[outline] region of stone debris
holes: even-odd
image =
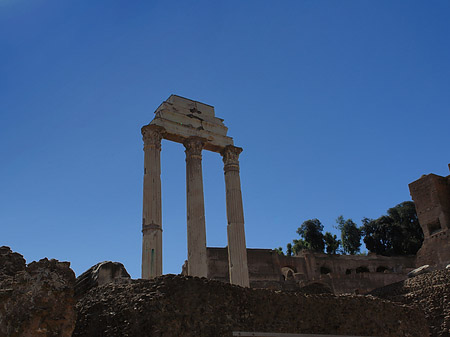
[[[130,282],[131,278],[127,271],[122,263],[109,261],[105,261],[97,264],[93,266],[86,271],[84,273],[77,277],[75,285],[75,297],[79,298],[92,288],[101,285],[111,282],[122,283]]]
[[[370,294],[377,297],[408,305],[414,305],[424,311],[428,324],[430,328],[431,336],[435,337],[442,336],[450,336],[450,269],[444,269],[424,274],[374,290]]]
[[[428,265],[424,265],[409,272],[407,275],[409,278],[417,276],[422,274],[431,272],[432,270],[430,266],[430,265],[426,264]]]
[[[288,333],[300,333],[391,336],[428,336],[428,331],[424,315],[420,310],[372,297],[350,295],[344,296],[335,296],[330,294],[308,295],[278,291],[245,288],[203,278],[184,276],[166,275],[152,280],[134,280],[127,284],[109,283],[90,290],[77,304],[78,315],[74,337],[89,336],[169,336],[198,337],[231,336],[232,331],[250,331]]]
[[[32,262],[27,267],[21,254],[12,252],[10,248],[3,246],[0,250],[0,336],[13,337],[46,337],[50,336],[71,337],[76,322],[75,301],[73,297],[73,289],[75,281],[75,275],[70,268],[70,263],[53,260],[43,259],[37,262]]]

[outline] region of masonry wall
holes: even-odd
[[[363,256],[330,255],[303,251],[300,255],[290,257],[281,255],[270,249],[247,249],[247,254],[250,282],[251,288],[266,288],[278,290],[296,290],[309,284],[318,283],[329,286],[336,294],[360,292],[365,293],[382,286],[405,279],[407,273],[415,267],[415,256],[399,257],[388,257],[373,255]],[[208,248],[208,278],[222,281],[229,282],[227,248]]]
[[[428,174],[409,184],[409,189],[417,211],[419,222],[424,233],[424,241],[421,248],[417,254],[416,265],[419,266],[427,264],[442,268],[450,263],[450,176],[444,177],[433,174]]]
[[[73,337],[108,336],[136,336],[231,337],[233,331],[285,333],[326,334],[361,336],[428,336],[428,327],[422,310],[367,296],[334,296],[330,294],[314,295],[270,291],[265,289],[250,289],[201,278],[167,275],[151,280],[133,280],[125,285],[112,283],[90,290],[77,304],[78,316]]]

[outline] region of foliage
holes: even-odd
[[[311,219],[303,222],[301,226],[297,229],[297,233],[303,238],[303,242],[299,242],[299,240],[294,240],[294,247],[298,246],[307,246],[308,249],[318,252],[323,252],[325,247],[323,232],[323,226],[318,219]]]
[[[341,232],[342,248],[344,253],[347,254],[354,255],[360,251],[362,233],[360,228],[358,228],[356,224],[350,219],[345,220],[342,215],[337,218],[336,222],[339,223],[337,227]]]
[[[279,248],[275,248],[274,251],[278,253],[279,255],[283,255],[284,256],[283,250],[282,247],[277,247]]]
[[[362,230],[364,234],[364,241],[366,246],[369,251],[382,255],[401,255],[416,254],[422,244],[423,238],[423,233],[419,224],[415,208],[414,203],[410,201],[406,201],[399,204],[392,208],[388,209],[387,214],[382,216],[377,219],[371,219],[365,218],[361,221],[363,222]]]
[[[293,248],[291,243],[288,243],[286,249],[286,256],[292,256],[293,254]]]
[[[293,242],[292,250],[294,253],[295,254],[299,253],[301,250],[305,249],[309,249],[309,244],[302,239],[294,239]]]
[[[336,254],[342,241],[338,240],[336,235],[332,235],[330,232],[326,232],[324,236],[324,240],[326,248],[326,253],[329,254]]]

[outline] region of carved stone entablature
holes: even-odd
[[[163,127],[155,125],[147,125],[141,128],[141,132],[143,137],[144,144],[144,148],[148,146],[155,147],[158,149],[162,148],[161,147],[161,141],[163,137],[164,131],[165,131]]]
[[[224,164],[224,170],[225,172],[233,170],[235,171],[239,171],[239,157],[240,153],[244,150],[241,148],[230,145],[225,147],[223,151],[221,153]]]
[[[189,158],[197,158],[201,159],[202,155],[201,153],[206,140],[200,137],[188,137],[183,143],[186,149],[185,151],[186,155],[186,159]]]
[[[171,95],[168,99],[161,104],[155,112],[155,118],[151,121],[150,125],[158,125],[165,129],[163,137],[164,139],[180,143],[184,143],[186,138],[195,137],[205,138],[203,149],[215,152],[220,152],[228,145],[233,145],[233,139],[227,135],[228,128],[224,124],[222,119],[215,116],[214,107],[200,102],[188,99],[175,95]]]

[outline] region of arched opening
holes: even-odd
[[[346,269],[346,270],[345,274],[348,275],[352,274],[352,269]]]
[[[378,268],[377,266],[376,272],[378,273],[382,273],[388,270],[388,268],[384,266],[379,266]]]
[[[320,274],[325,274],[323,275],[331,273],[331,269],[325,266],[321,266],[320,269]]]
[[[292,280],[294,280],[294,273],[295,273],[294,269],[293,269],[289,267],[282,267],[281,270],[283,277],[285,281]]]
[[[369,273],[369,269],[365,266],[361,266],[357,268],[356,269],[356,273]]]

